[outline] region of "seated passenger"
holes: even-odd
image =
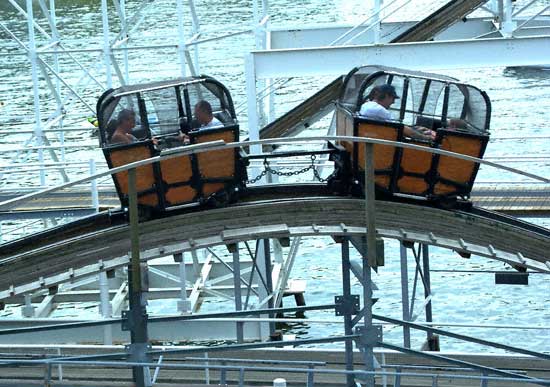
[[[212,108],[209,102],[205,100],[200,100],[194,107],[194,114],[196,119],[200,124],[200,129],[215,127],[219,126],[223,126],[223,123],[213,116]]]
[[[132,130],[135,126],[135,112],[129,109],[124,109],[119,112],[117,119],[117,123],[116,128],[113,132],[108,139],[111,144],[129,144],[138,141],[136,137],[131,134]]]
[[[373,100],[369,100],[362,105],[359,114],[365,118],[383,121],[392,121],[392,116],[388,109],[399,97],[396,92],[394,87],[388,84],[385,84],[374,87],[369,94],[369,98]],[[435,132],[425,127],[417,127],[413,128],[405,125],[403,133],[408,137],[426,140],[431,140],[435,139]]]
[[[224,124],[213,115],[211,104],[205,100],[201,100],[195,104],[194,109],[194,113],[195,119],[193,120],[192,127],[197,129],[193,130],[199,130],[209,128],[224,126]],[[190,139],[187,134],[180,130],[178,138],[184,144],[190,144]]]

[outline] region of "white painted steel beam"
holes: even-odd
[[[329,46],[333,42],[348,31],[354,27],[351,25],[336,25],[332,24],[323,26],[307,26],[300,28],[289,29],[285,28],[276,28],[268,31],[268,36],[269,48],[274,49],[305,48]],[[485,18],[469,18],[465,21],[462,21],[454,24],[436,36],[433,40],[452,40],[473,38],[492,31],[496,31],[496,27],[491,19]],[[415,24],[415,21],[403,21],[399,22],[385,22],[381,23],[380,32],[381,42],[388,42]],[[357,38],[353,40],[353,45],[363,45],[370,44],[375,42],[375,34],[373,30],[365,32],[367,26],[357,28],[356,33],[360,34]],[[537,20],[535,25],[542,27],[547,23]],[[337,42],[334,46],[340,46],[341,44]]]
[[[373,64],[402,67],[412,70],[428,70],[470,68],[501,66],[534,66],[549,63],[548,48],[550,44],[550,36],[533,36],[535,37],[505,38],[405,43],[382,45],[371,45],[262,51],[252,52],[250,61],[254,69],[256,79],[286,77],[332,75],[348,74],[352,67],[367,64]]]

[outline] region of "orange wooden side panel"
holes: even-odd
[[[376,124],[366,123],[359,123],[358,130],[358,137],[367,137],[387,140],[396,141],[398,137],[398,129],[394,127]],[[380,145],[373,145],[374,159],[374,165],[375,171],[380,170],[389,170],[393,169],[394,160],[396,149],[394,146]],[[358,143],[358,165],[360,170],[364,170],[365,160],[365,145],[362,143]],[[376,178],[376,184],[383,188],[388,189],[390,185],[390,177],[378,175]]]
[[[160,163],[163,180],[168,184],[183,183],[189,183],[193,175],[191,159],[190,155],[183,156],[161,161]],[[187,184],[186,186],[172,187],[166,191],[165,196],[168,205],[173,205],[190,202],[195,198],[197,191]]]
[[[111,150],[109,156],[113,167],[122,166],[137,161],[146,159],[152,156],[149,146],[147,145],[133,147],[117,150]],[[153,188],[155,183],[155,178],[152,164],[136,168],[136,188],[138,192]],[[117,182],[122,194],[127,195],[128,193],[128,172],[121,172],[114,175],[114,178]],[[158,199],[156,194],[147,194],[138,198],[138,203],[151,206],[158,206]]]
[[[164,181],[168,184],[172,184],[180,182],[188,182],[192,177],[193,172],[192,169],[191,157],[192,156],[188,155],[183,156],[161,161],[160,164],[162,176]]]
[[[404,173],[419,173],[425,175],[429,172],[432,164],[432,154],[418,150],[409,149],[403,148],[400,166]],[[399,192],[411,194],[423,194],[428,190],[429,184],[424,179],[424,177],[403,176],[398,179],[397,186]],[[427,147],[430,145],[423,142],[417,142],[413,141],[412,144]]]
[[[468,184],[471,179],[476,167],[474,162],[462,160],[446,156],[441,156],[437,171],[440,177],[463,184]],[[481,140],[476,138],[472,138],[449,134],[442,139],[441,145],[441,149],[476,157],[480,155],[483,145]],[[456,190],[456,188],[446,184],[441,183],[437,183],[434,188],[434,194],[444,194],[452,192]]]
[[[191,187],[192,186],[186,186],[172,187],[168,189],[165,195],[165,198],[169,206],[170,205],[175,205],[183,203],[188,203],[194,200],[197,194],[196,190]]]
[[[210,178],[230,178],[234,176],[235,172],[235,150],[233,149],[210,151],[197,154],[198,165],[202,177],[207,179]],[[234,136],[233,129],[229,129],[225,131],[206,134],[196,134],[196,142],[201,143],[219,140],[223,140],[227,143],[234,141]]]

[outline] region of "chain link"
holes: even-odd
[[[316,159],[316,155],[311,155],[311,164],[308,166],[296,171],[291,171],[285,172],[272,169],[266,157],[263,162],[264,169],[259,175],[252,179],[246,181],[246,184],[253,184],[257,182],[268,173],[270,173],[274,175],[287,177],[292,176],[296,176],[307,172],[312,169],[315,178],[320,182],[327,182],[335,173],[335,171],[330,175],[326,178],[322,178],[316,168],[314,164]]]

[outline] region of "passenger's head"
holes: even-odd
[[[118,127],[128,132],[135,126],[135,113],[133,110],[127,109],[122,109],[118,114],[117,119],[118,123]]]
[[[377,87],[377,94],[375,97],[375,101],[386,108],[388,108],[393,104],[396,99],[400,99],[396,92],[394,86],[388,84],[384,84]]]
[[[379,86],[374,86],[370,91],[368,95],[367,96],[367,100],[371,101],[375,101],[377,98],[380,92],[379,91]]]
[[[201,125],[205,125],[211,122],[213,117],[212,111],[212,108],[210,104],[210,103],[205,100],[200,100],[194,107],[194,112],[195,118],[199,121]]]

